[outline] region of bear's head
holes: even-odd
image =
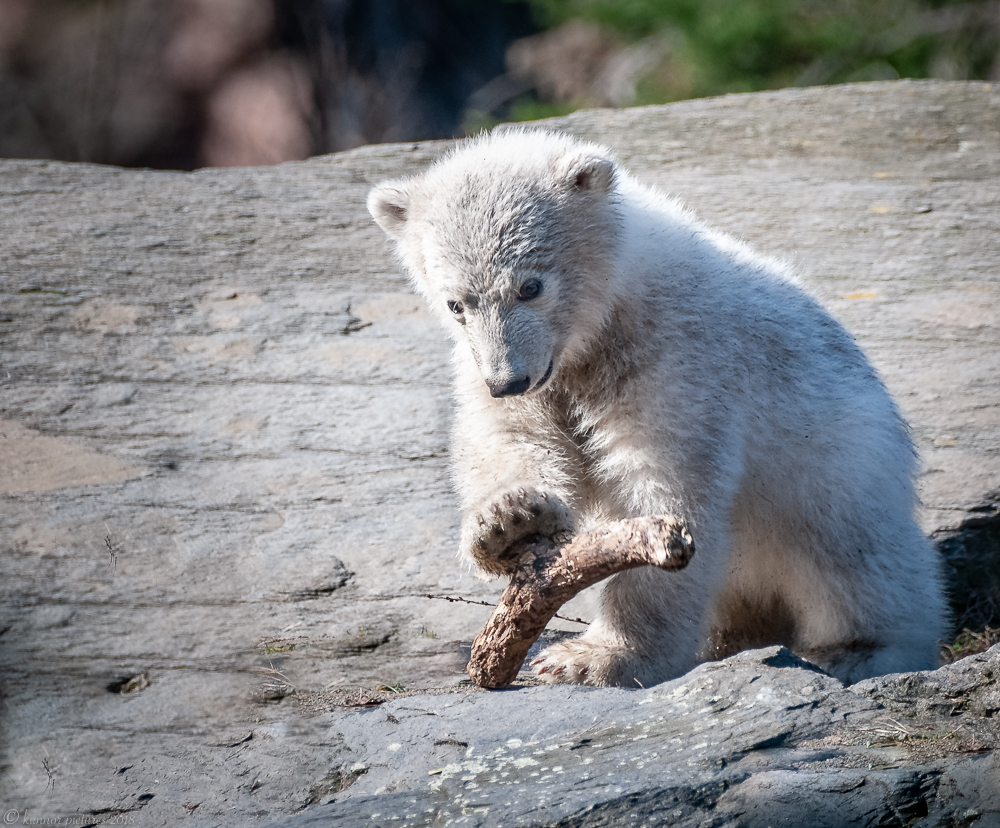
[[[510,128],[469,140],[418,177],[381,184],[368,195],[368,210],[391,239],[415,286],[448,328],[459,349],[475,361],[492,396],[503,397],[535,392],[547,384],[562,366],[580,357],[606,322],[614,288],[613,262],[618,242],[620,221],[615,208],[616,165],[608,150],[549,132]]]

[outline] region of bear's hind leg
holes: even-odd
[[[798,650],[797,655],[818,666],[847,685],[875,676],[924,669],[935,669],[938,659],[935,652],[923,642],[896,642],[888,644],[868,639],[856,639],[825,647]]]
[[[850,546],[813,559],[813,567],[799,582],[809,584],[809,594],[800,595],[799,605],[810,609],[800,615],[796,653],[847,684],[888,673],[933,669],[939,664],[939,646],[946,630],[947,614],[935,550],[913,520],[903,519],[877,527],[853,547],[869,551],[849,560]]]

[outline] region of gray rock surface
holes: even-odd
[[[134,815],[158,824],[182,818],[212,824],[312,819],[420,819],[434,807],[438,824],[905,824],[927,810],[926,825],[996,825],[995,717],[985,713],[996,690],[994,661],[965,662],[981,689],[955,708],[957,733],[939,730],[944,702],[922,708],[909,698],[949,698],[945,678],[914,678],[846,690],[777,652],[748,654],[647,691],[528,688],[492,695],[459,688],[467,645],[490,610],[424,598],[425,593],[494,600],[502,585],[477,581],[456,563],[458,512],[447,478],[448,362],[446,341],[404,281],[363,206],[371,183],[418,170],[448,148],[442,143],[373,147],[273,168],[168,173],[42,162],[0,161],[0,805],[34,817]],[[957,533],[1000,485],[1000,87],[978,83],[899,82],[736,96],[633,110],[581,112],[551,125],[610,144],[640,177],[682,196],[704,219],[794,263],[808,285],[856,333],[909,417],[922,455],[926,531]],[[614,727],[593,757],[612,781],[583,781],[572,739],[598,715]],[[560,787],[523,762],[510,789],[488,781],[508,756],[563,768],[578,784]],[[862,730],[890,717],[917,735],[884,726],[863,750],[841,731],[855,721]],[[923,755],[894,737],[963,748]],[[423,692],[355,713],[349,709],[394,697],[400,685]],[[434,774],[428,771],[482,759],[488,769]],[[585,593],[566,612],[590,618],[595,597]],[[522,810],[507,822],[496,809],[513,796]],[[808,800],[816,818],[794,821],[792,811]]]
[[[984,673],[1000,675],[1000,644],[990,652],[937,672],[867,682],[849,689],[780,647],[745,652],[725,661],[705,664],[678,680],[645,690],[541,687],[472,696],[415,697],[387,703],[379,709],[339,716],[325,732],[326,742],[337,747],[338,779],[355,781],[324,804],[280,823],[288,826],[390,824],[405,826],[461,824],[520,826],[776,826],[908,825],[921,819],[928,825],[954,825],[973,817],[980,826],[1000,818],[1000,767],[992,750],[1000,741],[1000,733],[987,719],[1000,708],[1000,684]],[[887,712],[883,700],[905,712]]]

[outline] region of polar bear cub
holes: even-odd
[[[369,194],[368,210],[391,239],[412,280],[454,339],[456,415],[453,439],[454,472],[464,511],[460,550],[487,573],[504,574],[514,568],[513,547],[525,535],[570,533],[606,520],[669,513],[687,521],[698,551],[686,571],[669,573],[649,568],[622,572],[605,582],[599,616],[581,636],[550,646],[533,664],[547,681],[643,687],[678,676],[700,662],[753,646],[782,643],[847,683],[881,673],[934,667],[946,617],[936,554],[914,521],[916,460],[905,423],[876,373],[849,334],[799,286],[786,268],[699,222],[678,203],[631,177],[605,148],[546,131],[507,128],[466,142],[418,177],[381,184]]]

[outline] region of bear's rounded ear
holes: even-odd
[[[602,194],[610,193],[614,182],[615,166],[612,158],[602,153],[597,149],[588,148],[581,152],[574,153],[564,159],[562,174],[563,181],[571,188],[578,191],[587,191]]]
[[[399,182],[388,182],[375,187],[369,194],[367,201],[368,210],[376,222],[389,236],[394,238],[399,236],[407,220],[410,201],[410,196],[404,185]]]

